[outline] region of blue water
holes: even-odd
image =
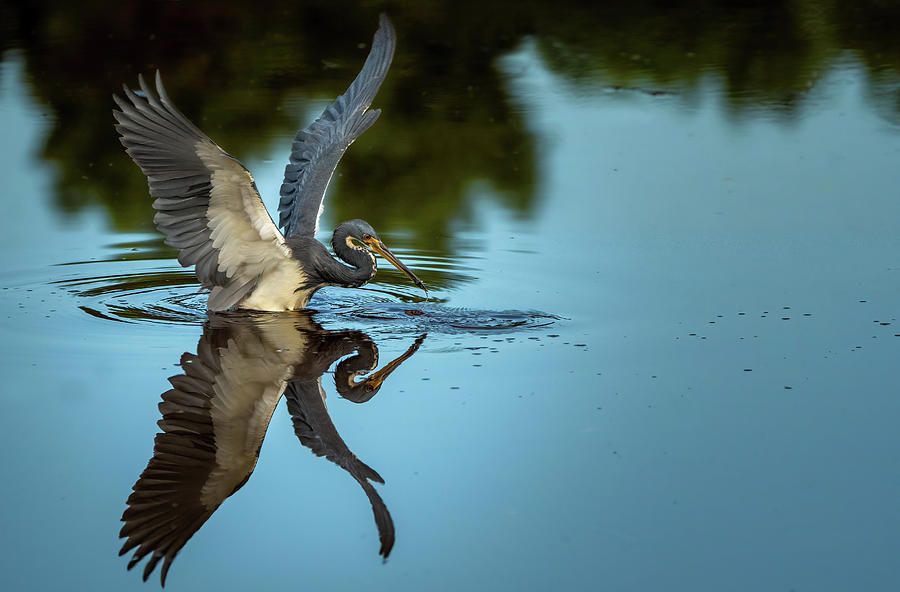
[[[655,93],[603,85],[580,86],[549,67],[534,42],[525,40],[492,65],[535,144],[535,202],[525,211],[513,208],[491,181],[472,179],[441,249],[430,249],[401,223],[380,234],[433,288],[428,302],[390,270],[363,290],[325,289],[312,303],[323,331],[361,330],[377,345],[382,365],[404,353],[423,332],[424,342],[365,404],[352,404],[336,394],[332,367],[321,379],[331,420],[351,451],[385,478],[376,488],[393,517],[397,544],[383,563],[369,501],[348,473],[299,445],[283,401],[276,407],[253,475],[188,542],[169,571],[166,589],[590,590],[894,590],[900,585],[898,390],[900,255],[899,128],[870,104],[867,72],[850,53],[816,78],[803,110],[788,117],[760,107],[736,117],[714,70],[689,93]],[[152,454],[159,402],[183,352],[195,353],[206,318],[200,289],[161,246],[153,230],[117,230],[101,206],[65,213],[53,198],[57,169],[40,154],[55,115],[31,93],[21,54],[10,50],[0,66],[4,213],[0,235],[0,349],[4,380],[0,429],[2,564],[7,590],[154,589],[157,573],[145,585],[118,555],[120,519],[132,487]],[[272,212],[290,131],[274,137],[266,154],[245,158]],[[340,221],[326,209],[322,230]]]

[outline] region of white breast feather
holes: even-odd
[[[256,279],[257,285],[250,297],[243,303],[245,307],[272,311],[296,309],[307,303],[297,304],[302,297],[294,292],[307,278],[285,243],[284,238],[273,222],[252,184],[253,178],[238,162],[225,155],[219,147],[205,140],[194,145],[197,155],[211,172],[210,200],[206,215],[213,247],[218,250],[218,269],[228,277],[244,282]]]

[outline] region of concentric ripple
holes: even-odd
[[[77,276],[51,282],[77,297],[77,306],[81,311],[94,317],[117,322],[150,322],[172,324],[200,324],[206,319],[206,294],[190,271],[165,268],[131,273],[119,274]]]
[[[446,306],[447,296],[454,285],[474,281],[480,271],[471,262],[441,256],[436,253],[408,253],[399,255],[409,263],[431,289],[428,298],[403,275],[389,266],[381,266],[375,281],[360,289],[323,288],[310,304],[318,313],[315,319],[324,324],[344,327],[354,326],[370,332],[426,332],[450,334],[477,331],[507,331],[543,327],[556,321],[558,317],[538,312],[473,310]],[[56,267],[66,269],[66,276],[48,282],[52,288],[71,295],[80,311],[97,319],[127,323],[200,324],[206,320],[207,291],[201,288],[192,270],[179,268],[175,261],[140,257],[141,248],[137,248],[137,256],[115,256],[105,260],[67,263]]]

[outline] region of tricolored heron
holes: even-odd
[[[329,105],[317,120],[296,134],[281,190],[279,208],[281,233],[269,216],[250,172],[189,121],[169,99],[157,70],[155,94],[139,76],[142,97],[124,85],[126,100],[114,95],[116,128],[128,154],[148,177],[157,228],[166,235],[166,243],[179,249],[178,261],[184,266],[194,265],[200,284],[211,290],[207,306],[211,311],[237,308],[270,311],[303,309],[317,290],[325,286],[360,287],[373,278],[377,268],[373,252],[382,255],[427,293],[424,283],[388,249],[368,222],[357,219],[341,223],[334,231],[331,244],[336,255],[348,265],[334,259],[315,237],[326,189],[343,152],[380,116],[380,110],[367,110],[390,68],[397,38],[390,20],[383,14],[368,56],[361,70],[346,92]]]
[[[286,400],[294,430],[302,445],[344,469],[359,483],[369,500],[379,535],[379,552],[386,560],[396,539],[394,525],[388,509],[372,483],[384,483],[384,479],[350,450],[329,415],[322,377],[335,363],[333,377],[338,394],[355,403],[363,403],[375,396],[390,374],[417,351],[426,337],[422,335],[401,355],[373,373],[379,362],[379,348],[369,336],[359,331],[327,331],[314,321],[309,310],[292,314],[210,313],[195,353],[184,353],[180,359],[180,374],[169,378],[172,388],[161,395],[159,431],[155,436],[153,454],[127,501],[120,537],[126,538],[119,555],[134,551],[128,570],[149,556],[142,573],[145,581],[161,561],[160,579],[164,586],[169,568],[180,551],[229,496],[233,495],[249,480],[255,468],[270,421],[282,395]],[[307,540],[314,536],[309,532],[302,533]]]

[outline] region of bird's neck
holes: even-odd
[[[376,272],[376,262],[373,254],[363,247],[353,247],[349,237],[349,231],[341,224],[336,228],[332,238],[332,246],[336,255],[350,266],[343,265],[334,260],[328,271],[332,276],[333,283],[350,287],[358,287],[370,281]]]

